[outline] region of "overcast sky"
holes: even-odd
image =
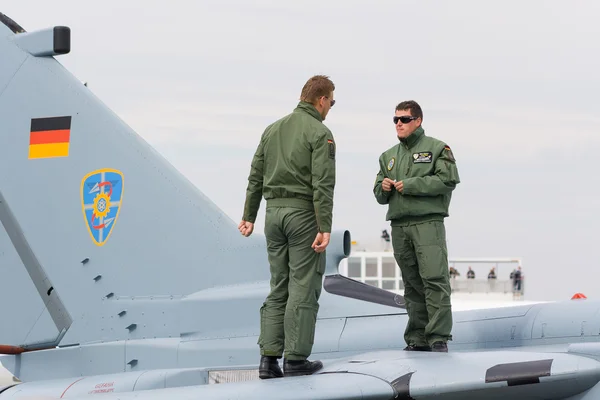
[[[320,1],[244,0],[192,1],[107,0],[95,3],[70,0],[36,1],[22,0],[3,3],[1,10],[29,31],[64,24],[72,28],[72,53],[57,59],[83,81],[87,81],[90,89],[237,222],[241,216],[250,161],[265,126],[295,108],[303,84],[313,73],[329,74],[336,85],[336,104],[325,122],[336,138],[338,171],[334,216],[335,228],[350,230],[361,247],[378,249],[381,230],[386,229],[385,208],[377,204],[371,192],[381,152],[397,143],[392,117],[396,103],[413,98],[423,106],[425,134],[440,138],[453,148],[462,181],[454,194],[447,226],[450,257],[523,257],[528,299],[566,299],[579,290],[594,298],[600,276],[598,237],[600,126],[600,42],[600,1],[546,1]],[[264,202],[256,229],[263,231]]]

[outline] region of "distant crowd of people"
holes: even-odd
[[[519,266],[511,272],[509,278],[513,283],[513,291],[521,291],[523,277],[521,267]],[[449,273],[451,278],[455,279],[460,276],[460,272],[454,267],[449,267]],[[487,279],[490,280],[497,279],[497,275],[494,267],[492,267],[488,274]],[[476,274],[469,265],[466,277],[468,279],[475,279]]]

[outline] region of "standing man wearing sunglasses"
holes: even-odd
[[[302,90],[299,103],[292,113],[268,126],[262,136],[252,161],[242,221],[238,227],[243,236],[251,236],[262,196],[266,199],[265,233],[271,274],[271,291],[260,310],[260,335],[258,341],[261,355],[259,374],[260,379],[284,377],[277,359],[284,357],[283,363],[285,376],[310,375],[323,367],[321,361],[307,361],[312,350],[320,296],[326,264],[325,251],[330,239],[335,179],[335,143],[332,133],[323,123],[330,109],[334,104],[334,85],[327,76],[317,75],[308,80]]]
[[[404,296],[407,306],[408,320],[404,335],[408,351],[426,351],[447,352],[447,341],[451,340],[452,321],[447,247],[444,218],[449,216],[449,207],[452,193],[460,181],[455,159],[449,146],[437,139],[426,135],[422,126],[423,112],[416,101],[405,101],[398,104],[393,118],[399,143],[386,151],[379,157],[379,169],[373,191],[378,204],[388,204],[386,220],[391,221],[392,243],[395,258],[400,268],[405,289]]]

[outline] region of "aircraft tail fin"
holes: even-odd
[[[267,279],[269,270],[262,236],[242,237],[235,223],[109,109],[53,57],[70,52],[70,30],[61,28],[25,33],[15,33],[0,19],[0,168],[0,219],[59,332],[70,331],[65,337],[57,339],[62,345],[127,337],[125,333],[115,333],[105,324],[93,324],[92,320],[118,319],[125,307],[113,304],[119,299],[138,304],[154,300],[168,304],[169,300],[210,287]],[[151,336],[160,332],[146,332]]]

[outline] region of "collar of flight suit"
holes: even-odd
[[[420,125],[416,130],[405,139],[399,139],[402,144],[407,148],[409,149],[413,147],[424,135],[424,129]]]
[[[315,107],[311,104],[307,102],[300,101],[297,106],[295,110],[301,110],[307,113],[312,116],[320,122],[324,121],[321,115]]]

